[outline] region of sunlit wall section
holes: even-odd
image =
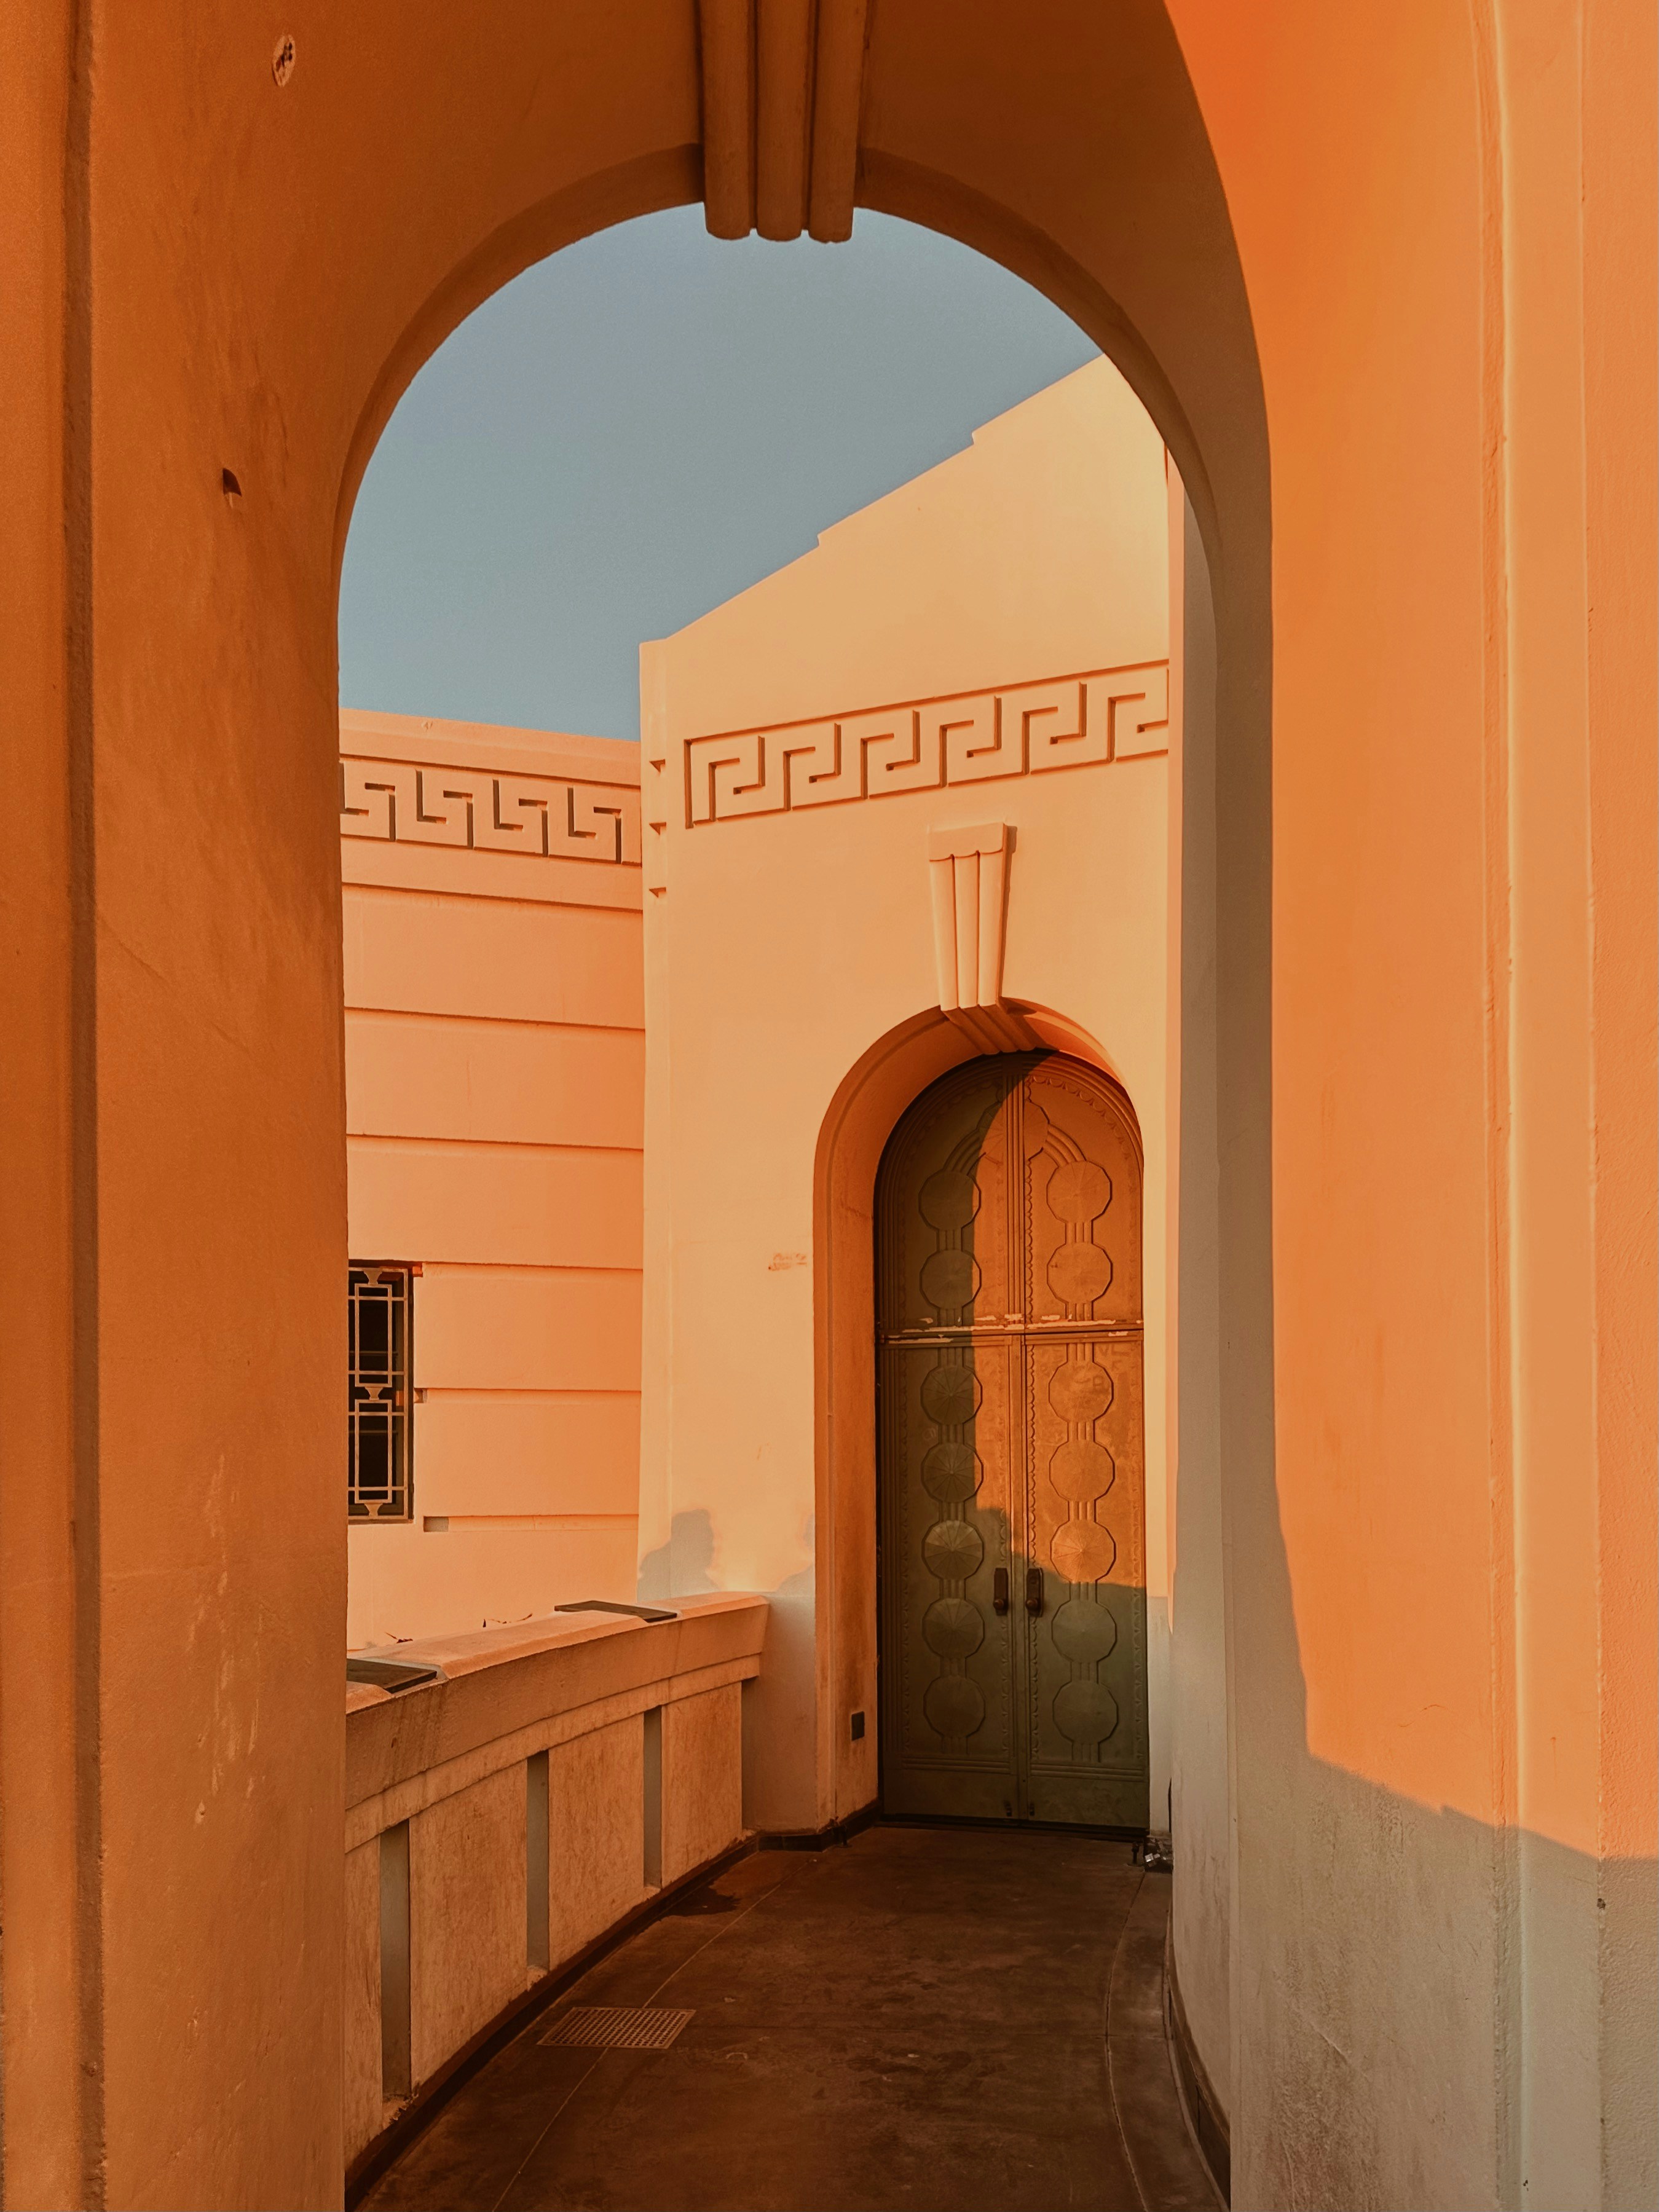
[[[351,1646],[515,1620],[571,1596],[631,1595],[636,1532],[643,1066],[637,748],[623,742],[349,712],[342,717],[341,773],[349,1224],[353,1261],[412,1263],[412,1462],[403,1516],[350,1523],[348,1639]]]

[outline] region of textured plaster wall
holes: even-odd
[[[637,1505],[643,1050],[635,745],[350,712],[342,716],[348,1203],[353,1258],[419,1263],[415,1289],[414,1519],[349,1529],[349,1647],[516,1620],[572,1596],[627,1596],[633,1583]],[[538,850],[510,849],[528,833]]]

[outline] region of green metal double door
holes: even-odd
[[[886,1147],[876,1192],[882,1797],[889,1813],[1065,1822],[1144,1830],[1148,1820],[1140,1147],[1132,1111],[1121,1090],[1091,1068],[1054,1054],[985,1058],[951,1072],[913,1104]]]

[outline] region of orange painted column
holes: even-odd
[[[1277,1517],[1305,1708],[1305,1754],[1267,1698],[1261,1614],[1247,1593],[1271,1554],[1235,1507],[1233,1685],[1237,1811],[1234,2004],[1236,2179],[1249,2202],[1340,2193],[1358,2167],[1413,2201],[1641,2203],[1656,2185],[1652,2114],[1626,2087],[1651,2069],[1654,1907],[1651,1727],[1637,1749],[1629,1717],[1653,1711],[1651,1077],[1651,682],[1652,478],[1652,22],[1641,9],[1547,4],[1250,16],[1190,0],[1172,9],[1226,182],[1261,352],[1273,470],[1273,1200]],[[1405,2067],[1372,2033],[1370,1989],[1437,1990]]]

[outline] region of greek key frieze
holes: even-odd
[[[1168,744],[1168,663],[1162,661],[763,729],[689,738],[684,743],[687,826],[1110,762],[1163,752]]]
[[[640,862],[639,793],[629,788],[346,757],[340,762],[341,823],[343,836],[613,864]]]

